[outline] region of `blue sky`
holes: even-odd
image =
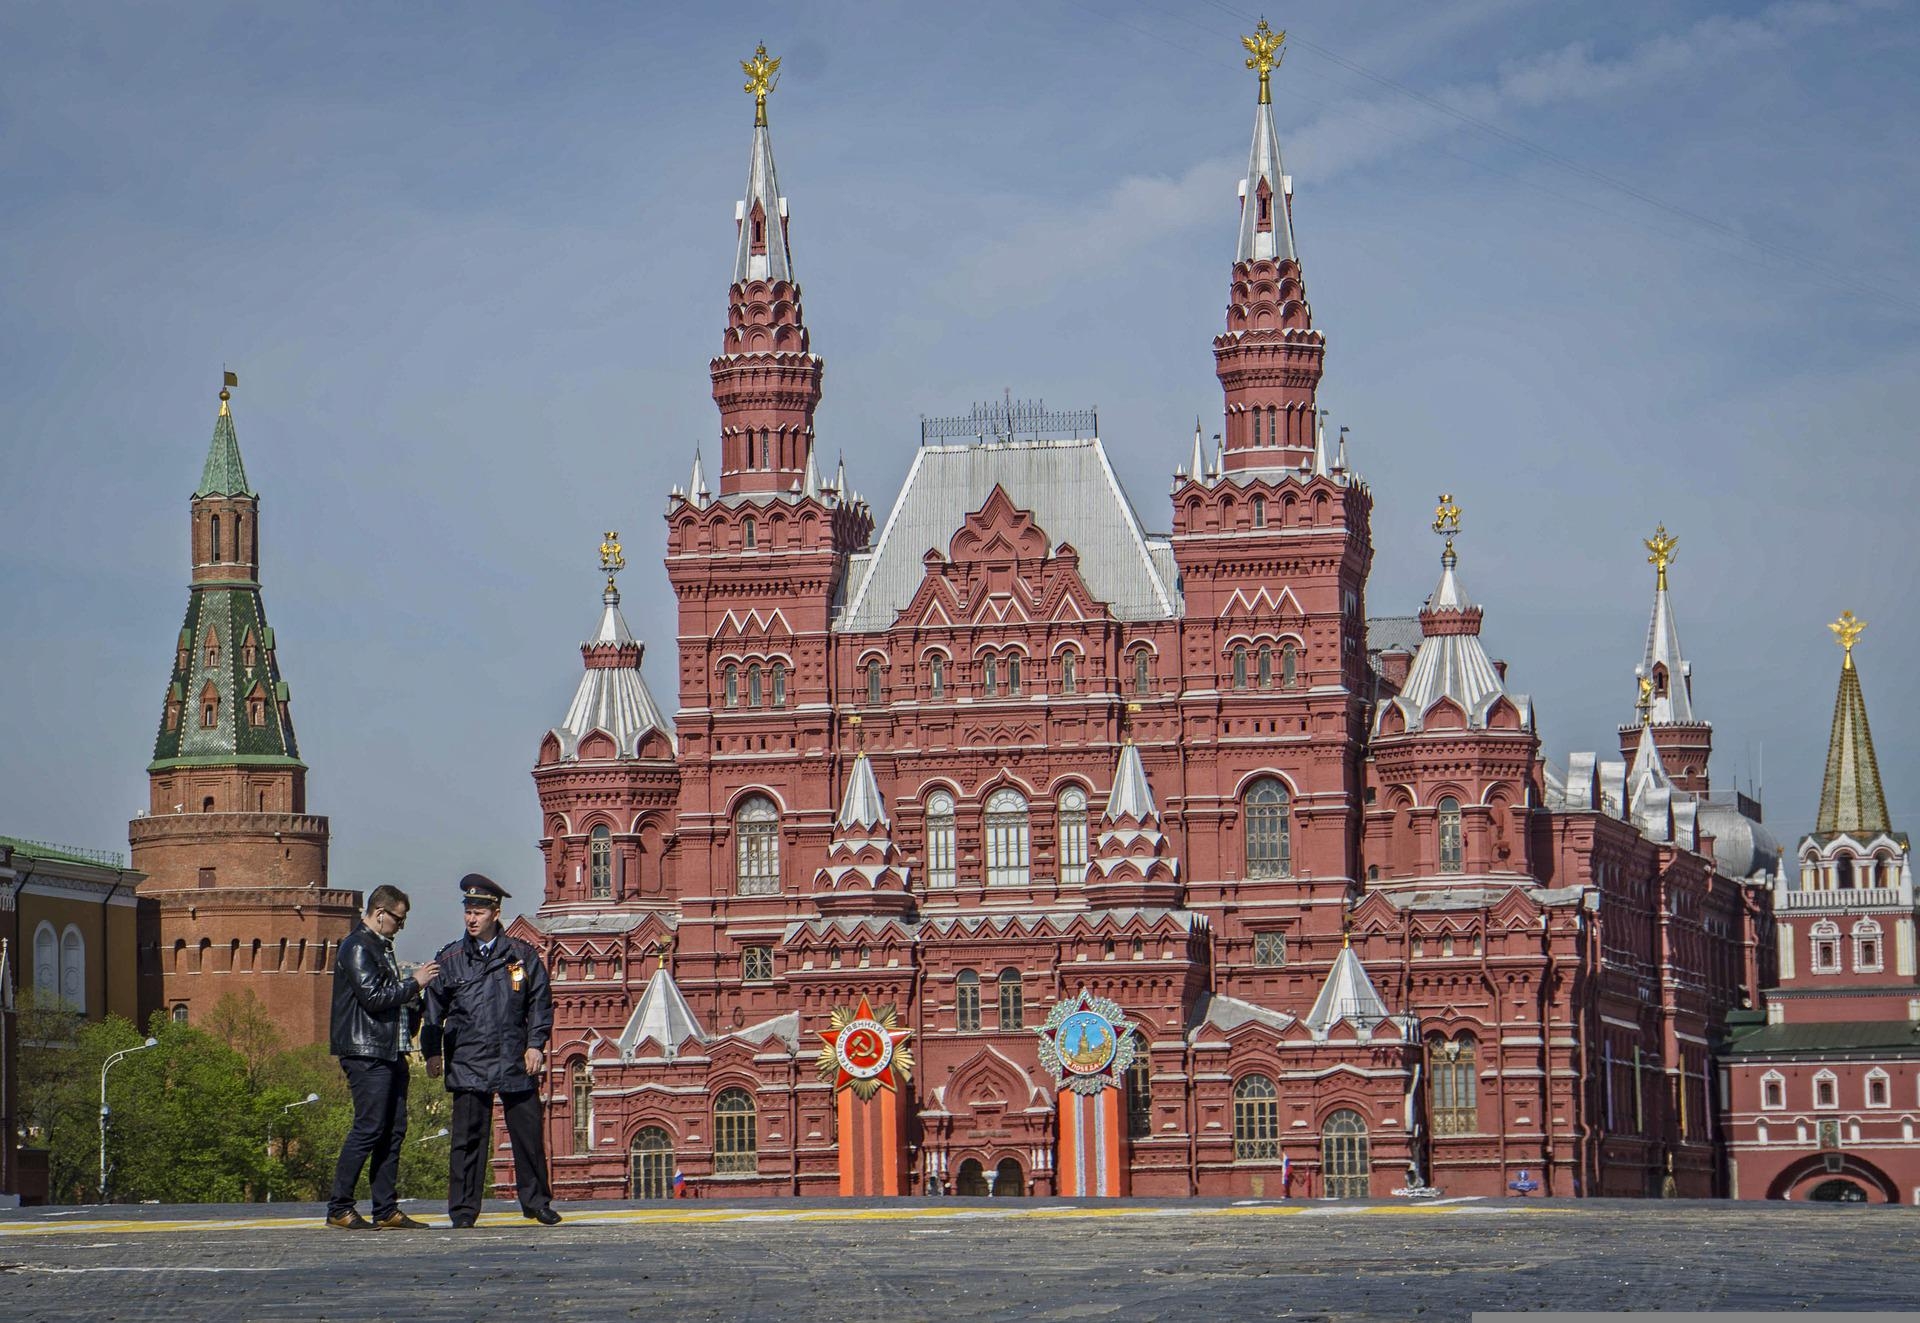
[[[770,116],[814,346],[827,362],[819,441],[882,512],[907,468],[920,414],[955,412],[1007,389],[1063,407],[1099,406],[1104,435],[1147,523],[1166,527],[1166,480],[1220,400],[1209,348],[1222,314],[1255,88],[1236,41],[1258,15],[1246,2],[1136,5],[422,6],[10,6],[0,11],[0,483],[7,497],[0,580],[10,678],[0,697],[0,832],[114,848],[138,808],[186,589],[186,504],[207,446],[221,364],[241,373],[235,420],[262,509],[264,575],[317,810],[332,816],[336,883],[412,889],[415,945],[454,928],[453,880],[478,867],[536,903],[539,823],[529,771],[541,734],[562,715],[597,608],[599,533],[617,527],[630,548],[623,588],[656,694],[673,700],[671,599],[660,564],[665,493],[717,431],[705,364],[718,345],[752,116],[736,65],[760,39],[785,60]],[[1322,399],[1376,495],[1371,613],[1413,612],[1437,576],[1433,495],[1451,490],[1465,510],[1461,573],[1514,687],[1534,695],[1548,757],[1612,745],[1631,708],[1652,583],[1639,542],[1661,520],[1682,538],[1672,583],[1700,709],[1716,724],[1716,785],[1764,778],[1769,825],[1790,840],[1812,824],[1839,658],[1823,625],[1849,607],[1871,622],[1858,654],[1896,825],[1920,829],[1920,709],[1906,675],[1919,647],[1912,526],[1920,387],[1919,10],[1892,3],[1464,3],[1305,4],[1266,12],[1295,37],[1274,91],[1309,290],[1331,348]]]

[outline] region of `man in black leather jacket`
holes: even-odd
[[[363,924],[339,944],[334,964],[330,1035],[330,1052],[339,1058],[352,1095],[355,1119],[338,1157],[326,1225],[341,1229],[419,1229],[425,1226],[400,1211],[396,1202],[397,1171],[407,1126],[408,1062],[412,1026],[420,1014],[415,1002],[439,971],[432,961],[402,978],[391,941],[405,923],[410,906],[405,892],[385,884],[372,891]],[[362,1169],[371,1162],[371,1224],[356,1211],[354,1194]]]
[[[548,974],[532,946],[506,934],[499,923],[500,901],[509,893],[483,874],[467,874],[460,882],[466,936],[438,953],[439,975],[427,989],[421,1044],[430,1078],[443,1072],[451,1098],[449,1211],[454,1228],[473,1226],[481,1209],[491,1144],[493,1099],[498,1094],[512,1148],[518,1198],[523,1215],[549,1226],[562,1220],[551,1204],[538,1084],[554,1020]]]

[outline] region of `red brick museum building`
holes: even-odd
[[[1119,484],[1093,417],[1008,404],[927,424],[902,488],[883,513],[822,466],[814,419],[822,388],[761,95],[712,382],[720,439],[667,496],[667,573],[677,604],[678,711],[654,701],[610,572],[572,706],[537,746],[545,897],[515,928],[546,951],[557,1003],[548,1117],[560,1198],[669,1196],[808,1195],[846,1190],[859,1109],[815,1063],[847,1007],[891,1007],[914,1062],[879,1099],[900,1118],[886,1179],[914,1192],[1377,1196],[1427,1184],[1453,1194],[1724,1194],[1711,1049],[1729,1014],[1772,984],[1776,945],[1768,900],[1779,852],[1750,799],[1709,789],[1712,725],[1696,710],[1666,582],[1672,539],[1649,540],[1658,574],[1643,662],[1622,687],[1622,749],[1548,768],[1533,709],[1482,640],[1499,619],[1467,592],[1455,502],[1441,498],[1437,584],[1418,617],[1368,618],[1372,494],[1343,438],[1327,439],[1319,395],[1324,360],[1263,70],[1249,160],[1224,267],[1227,312],[1212,348],[1224,406],[1219,440],[1170,447],[1171,503],[1151,526]],[[1118,1008],[1112,1077],[1071,1093],[1040,1031],[1085,995]]]

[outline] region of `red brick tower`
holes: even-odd
[[[225,387],[201,481],[190,501],[191,589],[149,772],[151,806],[129,824],[133,867],[147,876],[139,895],[153,904],[142,945],[143,984],[158,987],[159,1004],[179,1019],[202,1014],[226,992],[251,991],[265,1004],[290,1045],[321,1041],[328,1032],[332,949],[356,924],[360,896],[327,887],[328,821],[306,811],[305,765],[299,758],[273,631],[266,622],[259,583],[259,499],[247,483],[229,405]]]
[[[1648,561],[1656,567],[1656,591],[1643,662],[1635,669],[1642,719],[1619,728],[1623,755],[1630,765],[1635,759],[1643,725],[1651,729],[1661,762],[1675,787],[1705,797],[1710,789],[1708,765],[1712,750],[1712,726],[1694,714],[1690,664],[1682,652],[1669,596],[1667,574],[1678,540],[1661,525],[1647,541]]]

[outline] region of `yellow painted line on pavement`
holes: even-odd
[[[1177,1204],[1136,1206],[1075,1206],[1022,1209],[959,1204],[894,1208],[751,1209],[737,1206],[707,1210],[689,1208],[580,1210],[566,1214],[565,1226],[663,1226],[766,1222],[879,1222],[951,1219],[994,1220],[1096,1220],[1153,1218],[1379,1214],[1396,1215],[1442,1215],[1468,1210],[1479,1212],[1532,1210],[1535,1205],[1482,1202],[1467,1204],[1358,1206],[1297,1201],[1242,1205],[1185,1207]],[[0,1239],[57,1235],[193,1234],[265,1231],[326,1231],[318,1217],[290,1217],[18,1220],[0,1220]],[[485,1213],[478,1229],[524,1229],[541,1233],[547,1230],[513,1213]],[[434,1220],[433,1229],[449,1229],[444,1221]]]

